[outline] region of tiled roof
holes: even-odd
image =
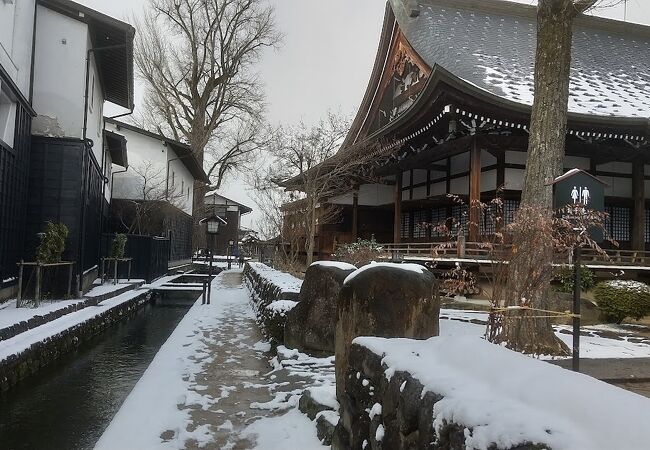
[[[439,65],[457,77],[505,99],[529,105],[533,102],[533,75],[536,40],[536,20],[534,7],[497,0],[419,0],[419,17],[412,17],[403,0],[389,0],[401,29],[412,46],[431,67]],[[650,118],[650,28],[594,18],[580,18],[574,28],[573,51],[569,111],[573,113],[607,116]]]

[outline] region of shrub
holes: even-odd
[[[67,226],[61,223],[54,223],[47,221],[45,233],[42,233],[41,239],[36,252],[36,258],[39,263],[47,264],[60,262],[63,253],[65,249],[66,240],[68,235],[68,230]]]
[[[626,318],[630,317],[637,320],[642,318],[650,313],[650,287],[644,283],[626,280],[612,280],[599,283],[594,290],[594,296],[604,319],[611,322],[620,323]]]
[[[127,242],[127,236],[124,234],[116,234],[112,242],[111,246],[111,250],[110,257],[113,258],[123,258],[125,251],[125,246]]]
[[[556,279],[559,281],[560,285],[559,289],[561,292],[572,293],[574,289],[574,271],[573,266],[563,266],[556,272]],[[595,283],[595,277],[593,272],[585,266],[580,266],[580,282],[582,291],[587,291],[594,287]]]
[[[375,260],[383,254],[383,247],[375,241],[374,236],[369,240],[362,240],[360,239],[354,243],[337,246],[336,253],[331,256],[336,260],[349,263],[359,267],[366,265]]]

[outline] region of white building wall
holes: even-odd
[[[0,64],[6,71],[25,97],[29,99],[29,92],[31,73],[31,62],[35,4],[34,0],[16,0],[8,2],[0,0]]]
[[[148,187],[152,186],[153,192],[148,196],[149,200],[153,197],[164,198],[168,180],[170,197],[175,205],[188,214],[192,215],[193,193],[193,176],[180,160],[173,160],[178,157],[174,151],[161,140],[150,137],[125,128],[117,128],[114,124],[106,123],[106,129],[126,137],[129,166],[127,172],[117,173],[124,169],[116,165],[111,168],[115,172],[112,198],[123,199],[139,200],[144,198],[143,190],[146,178]],[[169,178],[167,181],[167,163],[169,159]],[[179,193],[182,188],[183,194]]]
[[[86,24],[41,6],[37,7],[33,97],[33,105],[38,114],[33,123],[33,134],[49,136],[81,138],[83,129],[86,58],[88,46],[88,28]]]
[[[88,88],[88,110],[86,138],[92,140],[94,144],[92,148],[96,159],[99,163],[101,161],[103,128],[104,128],[103,119],[103,110],[104,102],[103,91],[101,87],[100,79],[96,65],[94,56],[91,55],[89,67]],[[89,39],[88,43],[89,49],[91,44]]]

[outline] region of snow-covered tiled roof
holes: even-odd
[[[419,0],[420,15],[413,18],[402,0],[389,0],[401,29],[412,46],[431,67],[439,65],[454,75],[491,93],[515,102],[530,105],[533,100],[533,76],[536,39],[535,7],[495,0],[472,1],[468,0]],[[569,111],[573,113],[607,116],[650,118],[650,28],[635,25],[623,28],[608,20],[590,18],[577,21],[574,31]]]

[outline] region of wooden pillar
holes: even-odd
[[[356,242],[358,238],[358,198],[359,194],[357,189],[353,194],[352,217],[352,228],[353,240]]]
[[[396,176],[394,199],[394,234],[393,243],[401,243],[401,215],[402,193],[402,172]]]
[[[479,222],[481,215],[480,199],[481,189],[481,150],[475,137],[471,142],[470,157],[469,198],[469,242],[478,242],[480,235],[480,231]]]
[[[631,249],[639,251],[645,251],[645,177],[643,160],[636,159],[633,164],[632,182],[633,194],[633,217],[631,229]]]

